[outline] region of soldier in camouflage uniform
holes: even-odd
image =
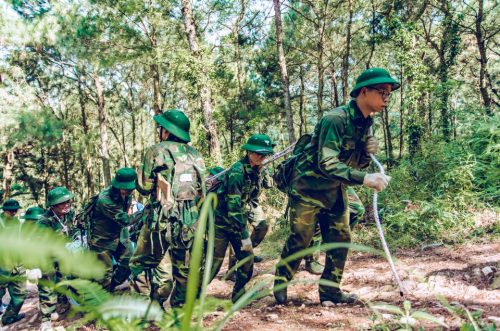
[[[33,207],[29,207],[26,211],[25,214],[20,217],[22,219],[26,222],[27,221],[31,221],[36,222],[42,217],[45,212],[45,210],[44,209],[37,206],[31,206]]]
[[[205,169],[204,162],[200,154],[192,147],[188,145],[190,138],[189,132],[190,124],[189,120],[182,111],[173,109],[153,117],[159,126],[160,143],[152,146],[146,151],[142,168],[139,172],[137,189],[141,194],[149,195],[149,201],[145,207],[143,219],[144,223],[138,238],[137,248],[131,259],[130,264],[132,273],[135,278],[145,271],[154,269],[159,265],[168,249],[172,263],[174,286],[170,299],[171,306],[175,307],[183,305],[185,301],[189,263],[189,251],[192,245],[199,214],[199,202],[205,195]],[[169,283],[161,283],[159,289],[152,289],[152,292],[169,293],[163,289]],[[168,298],[162,297],[160,303]]]
[[[361,201],[355,191],[353,187],[350,186],[346,189],[349,202],[349,223],[351,230],[362,219],[365,213],[365,209]],[[310,254],[305,256],[304,255],[305,265],[305,270],[312,274],[319,275],[323,273],[323,266],[319,263],[318,258],[315,254]],[[321,245],[321,232],[320,228],[319,223],[317,223],[313,239],[309,247],[313,247]]]
[[[130,168],[121,168],[117,172],[112,181],[111,185],[100,192],[95,203],[91,216],[89,236],[89,249],[97,253],[97,257],[105,264],[106,270],[104,278],[100,281],[101,285],[111,291],[118,285],[124,282],[130,274],[129,263],[130,258],[133,251],[128,233],[128,226],[134,223],[137,215],[129,215],[128,212],[131,205],[132,197],[132,193],[135,189],[137,175],[134,169]],[[113,268],[113,258],[116,264]]]
[[[2,310],[3,314],[1,319],[4,326],[12,324],[20,320],[25,317],[25,313],[19,313],[26,297],[26,286],[24,281],[15,281],[3,279],[13,277],[24,276],[26,270],[21,266],[16,266],[10,271],[0,269],[0,304],[2,304]],[[16,215],[20,207],[19,203],[13,199],[7,199],[1,207],[3,212],[0,216],[0,231],[7,226],[17,225],[21,228],[21,224],[17,218]],[[11,299],[9,305],[5,307],[2,302],[3,297],[8,290]]]
[[[262,186],[258,190],[260,191],[255,193],[255,197],[245,206],[248,223],[252,226],[252,231],[249,238],[251,239],[253,248],[257,247],[263,240],[268,232],[269,226],[259,201],[259,197],[263,188],[266,189],[272,188],[273,184],[273,180],[268,169],[261,172],[262,176]],[[229,247],[229,257],[228,270],[232,269],[236,263],[236,259],[232,247]],[[225,170],[221,167],[214,167],[209,170],[210,175],[213,176]],[[226,280],[227,279],[235,281],[235,273],[233,272],[227,274]],[[264,260],[259,256],[254,256],[254,262],[258,263]],[[215,179],[217,181],[223,181],[223,175],[219,178]],[[211,185],[218,185],[215,183]]]
[[[47,198],[47,210],[36,223],[43,228],[48,228],[61,235],[70,238],[76,233],[76,227],[74,223],[74,212],[72,208],[72,200],[75,196],[65,187],[57,187],[49,191]],[[56,321],[59,317],[56,310],[58,304],[63,311],[68,309],[69,305],[66,297],[53,291],[50,287],[39,284],[38,288],[39,294],[39,303],[42,316],[42,330],[51,328],[51,318]],[[59,271],[58,262],[54,261],[54,271],[43,274],[42,281],[49,282],[55,284],[63,280],[63,276]]]
[[[369,153],[375,153],[377,149],[377,140],[368,134],[372,123],[371,115],[382,111],[387,104],[389,94],[400,86],[399,82],[392,78],[385,69],[373,68],[364,71],[357,79],[355,87],[350,94],[353,99],[347,104],[325,114],[316,126],[310,143],[305,147],[296,164],[290,189],[290,218],[291,232],[285,244],[276,272],[274,295],[279,305],[287,302],[286,284],[292,279],[300,263],[300,258],[285,263],[284,259],[308,247],[313,236],[316,223],[320,224],[323,243],[350,243],[351,237],[350,233],[347,185],[364,185],[381,192],[388,184],[389,177],[379,173],[369,174],[362,170],[370,164]],[[326,263],[321,279],[336,283],[340,286],[348,248],[340,248],[326,251]],[[357,296],[342,292],[339,287],[319,285],[319,293],[321,304],[328,305],[338,303],[346,303],[351,304],[357,302]],[[280,290],[279,285],[286,287]]]
[[[261,191],[263,179],[261,166],[266,156],[273,153],[273,144],[268,136],[263,134],[253,134],[242,148],[246,152],[246,156],[231,166],[229,170],[225,173],[223,183],[217,190],[218,204],[215,214],[215,237],[214,262],[211,274],[212,280],[220,270],[229,242],[231,244],[238,262],[245,260],[244,264],[236,269],[236,279],[232,294],[232,302],[237,301],[245,292],[244,286],[251,279],[253,271],[253,247],[247,227],[247,219],[246,206],[252,201],[257,198]]]

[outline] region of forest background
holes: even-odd
[[[139,167],[146,148],[158,140],[152,116],[170,108],[180,108],[190,116],[193,145],[202,152],[208,167],[217,165],[228,166],[242,155],[240,147],[253,132],[267,133],[283,149],[304,133],[312,131],[316,122],[326,112],[347,102],[356,77],[367,67],[385,67],[402,82],[402,87],[392,95],[389,107],[376,117],[374,131],[382,146],[378,156],[393,178],[389,187],[380,197],[380,211],[391,245],[412,246],[423,243],[459,242],[498,235],[500,159],[499,76],[499,5],[497,1],[441,0],[395,1],[377,0],[307,1],[217,0],[195,1],[142,0],[100,1],[0,0],[0,174],[2,182],[1,199],[16,198],[26,207],[35,204],[44,205],[48,191],[55,186],[65,186],[75,193],[78,206],[108,185],[114,172],[122,166]],[[263,204],[277,224],[285,224],[282,218],[285,196],[275,190],[266,192]],[[359,193],[370,212],[370,191],[359,189]],[[370,223],[363,235],[368,242],[377,234]]]

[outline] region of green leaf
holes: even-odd
[[[447,328],[449,326],[440,319],[426,312],[420,311],[416,311],[411,314],[411,316],[414,318],[420,320],[426,320],[440,325]]]
[[[130,321],[136,319],[153,320],[157,321],[161,320],[163,314],[162,310],[157,302],[148,302],[146,298],[127,296],[115,296],[105,302],[98,307],[98,312],[102,317],[103,320],[118,318]]]
[[[373,309],[387,311],[397,315],[404,316],[404,313],[399,307],[387,304],[373,304],[369,306]]]

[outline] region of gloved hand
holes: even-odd
[[[369,154],[376,154],[378,150],[378,141],[373,135],[366,140],[365,147],[365,152]]]
[[[241,242],[242,246],[241,250],[244,251],[248,252],[252,250],[253,248],[252,243],[250,238],[245,238],[247,239],[242,239]]]
[[[390,181],[391,177],[384,174],[378,173],[374,173],[370,174],[366,174],[363,181],[363,185],[364,185],[373,189],[379,192],[385,189]]]

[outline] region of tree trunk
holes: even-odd
[[[351,32],[353,17],[352,1],[350,0],[348,2],[349,21],[348,19],[347,27],[345,48],[342,61],[342,72],[341,76],[342,80],[342,102],[344,105],[347,101],[348,93],[348,82],[349,64],[350,52]]]
[[[12,170],[14,162],[14,149],[9,149],[6,153],[4,157],[3,168],[3,183],[2,187],[3,193],[2,202],[10,197],[13,174]]]
[[[199,47],[194,23],[192,15],[192,10],[190,0],[182,0],[182,11],[184,22],[185,31],[192,56],[195,60],[198,73],[196,76],[197,78],[197,85],[199,92],[202,109],[203,112],[204,124],[210,144],[210,153],[215,159],[217,163],[222,164],[222,159],[220,145],[217,134],[216,124],[212,117],[213,109],[212,111],[211,91],[208,80],[208,70],[206,66],[203,62],[203,55]]]
[[[81,114],[81,123],[85,139],[86,145],[84,149],[85,153],[87,157],[87,163],[85,166],[84,162],[81,163],[82,171],[85,175],[86,179],[87,197],[93,196],[94,192],[93,166],[92,157],[92,152],[89,146],[88,141],[89,138],[88,133],[89,129],[87,121],[86,106],[86,102],[84,93],[82,85],[81,77],[82,76],[78,75],[78,89],[79,99]],[[84,156],[82,154],[82,161],[84,160],[83,158]],[[77,71],[80,72],[80,70]]]
[[[299,113],[300,121],[299,130],[300,136],[307,132],[307,120],[305,116],[306,99],[305,96],[305,82],[304,75],[305,75],[303,66],[301,64],[300,69],[300,74],[299,72],[300,80],[300,86],[299,107]]]
[[[335,75],[335,71],[333,70],[332,69],[331,78],[331,92],[332,108],[336,108],[340,106],[340,104],[338,92],[338,88],[337,79]]]
[[[153,82],[153,94],[154,92],[153,108],[156,115],[160,114],[162,113],[161,104],[162,104],[161,97],[161,86],[159,69],[158,65],[155,63],[150,65],[150,69],[152,74]]]
[[[282,84],[284,96],[284,101],[286,120],[287,127],[289,139],[289,143],[294,143],[296,140],[294,131],[293,116],[291,108],[291,103],[289,87],[289,80],[285,55],[283,45],[283,36],[281,14],[279,0],[273,0],[275,16],[276,36],[276,43],[281,76],[282,80]]]
[[[479,59],[480,63],[479,82],[479,87],[485,109],[486,114],[490,116],[494,115],[491,109],[491,99],[488,92],[485,80],[487,65],[486,47],[482,28],[483,12],[483,0],[478,0],[478,10],[475,23],[475,35],[479,53],[480,57]]]
[[[94,75],[94,81],[96,90],[98,105],[98,114],[100,135],[101,151],[102,166],[105,186],[109,186],[111,182],[111,175],[109,155],[108,137],[106,120],[105,103],[102,88],[100,81],[99,74],[96,72]]]
[[[399,147],[399,154],[398,159],[401,159],[403,154],[404,142],[404,78],[404,72],[403,67],[401,64],[400,71],[401,82],[400,91],[400,122]]]

